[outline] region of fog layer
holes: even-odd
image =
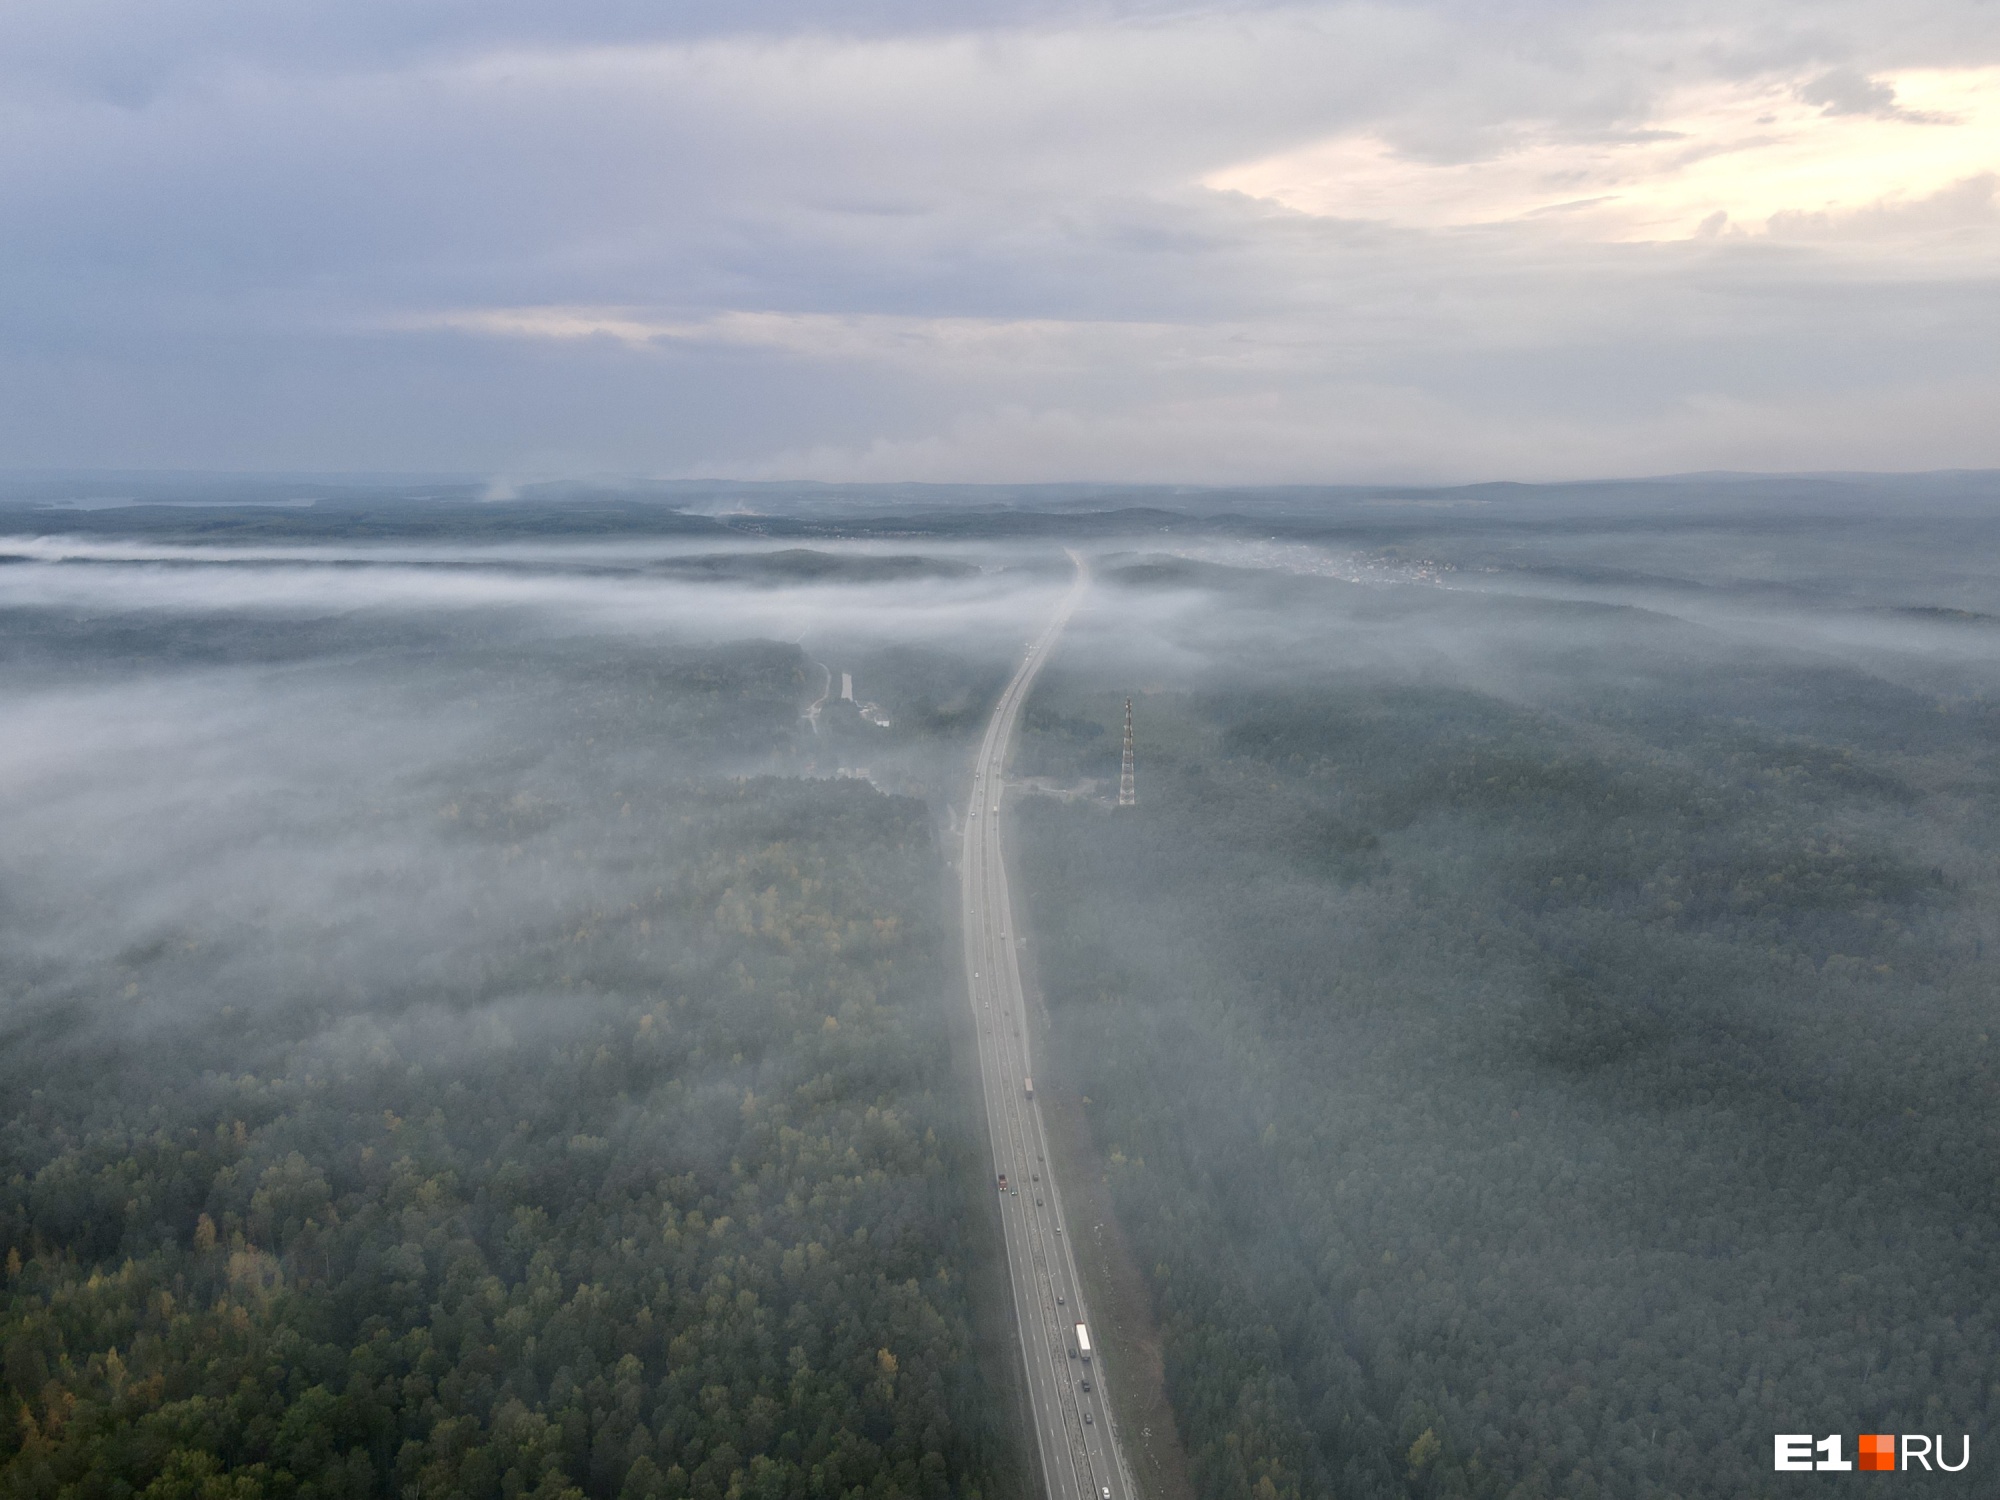
[[[979,1353],[977,1290],[991,1263],[973,1117],[955,1080],[953,949],[939,873],[940,786],[1042,584],[906,549],[541,545],[499,555],[462,542],[396,550],[325,539],[271,548],[21,535],[0,544],[0,691],[0,1249],[6,1264],[0,1490],[11,1495],[494,1496],[980,1495],[1014,1483],[1004,1363]]]
[[[1103,1170],[1161,1320],[1168,1383],[1202,1497],[1762,1494],[1775,1432],[1942,1432],[1988,1445],[2000,1318],[1992,1287],[2000,1214],[1985,1161],[1995,1124],[1995,920],[2000,888],[2000,652],[1990,519],[1926,516],[1866,528],[1776,505],[1726,519],[1620,508],[1554,522],[1523,504],[1381,524],[1291,518],[1284,541],[1172,537],[1104,563],[1100,593],[1029,709],[1023,773],[1115,785],[1124,698],[1135,703],[1138,808],[1036,798],[1023,805],[1023,865],[1051,1013],[1051,1081],[1086,1099]],[[1132,620],[1165,621],[1163,639],[1142,640]]]
[[[1992,1179],[2000,847],[2000,500],[1988,475],[1419,491],[890,490],[723,486],[478,498],[474,489],[298,480],[27,485],[0,523],[0,1251],[5,1253],[0,1490],[10,1495],[602,1497],[606,1500],[990,1500],[1031,1486],[948,897],[971,745],[1082,551],[1098,582],[1029,704],[1007,800],[1028,963],[1044,994],[1037,1096],[1083,1131],[1071,1182],[1101,1188],[1124,1314],[1099,1332],[1115,1390],[1138,1390],[1155,1354],[1198,1500],[1759,1494],[1776,1432],[1970,1434],[1976,1493],[2000,1351]],[[1138,808],[1113,809],[1125,699],[1136,718]]]

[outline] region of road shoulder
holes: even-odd
[[[1150,1288],[1114,1213],[1104,1164],[1091,1130],[1084,1101],[1063,1063],[1053,1036],[1033,938],[1017,950],[1037,1066],[1037,1093],[1054,1171],[1063,1188],[1077,1268],[1094,1318],[1093,1333],[1111,1373],[1108,1389],[1133,1482],[1149,1500],[1195,1500],[1190,1468],[1165,1388],[1164,1347],[1154,1315]],[[1023,931],[1033,932],[1026,918],[1028,887],[1008,846],[1004,846],[1018,922]]]
[[[976,1175],[971,1200],[978,1205],[978,1222],[965,1237],[967,1296],[971,1308],[976,1360],[990,1389],[1004,1393],[1006,1417],[994,1425],[1005,1432],[1008,1453],[991,1467],[1000,1491],[990,1500],[1048,1500],[1042,1478],[1005,1237],[997,1196],[990,1191],[987,1167],[993,1158],[991,1126],[984,1100],[984,1084],[976,1018],[959,963],[958,979],[946,1004],[956,1014],[951,1028],[953,1070],[964,1097],[968,1168]],[[946,903],[955,952],[964,952],[959,858],[943,861],[948,893]]]

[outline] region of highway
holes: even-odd
[[[1101,1358],[1084,1358],[1076,1325],[1095,1331],[1087,1313],[1072,1251],[1075,1227],[1068,1222],[1050,1162],[1039,1104],[1027,1087],[1034,1073],[1018,954],[1022,935],[1012,914],[1001,836],[1003,776],[1022,706],[1067,623],[1091,584],[1089,570],[1080,554],[1070,552],[1077,578],[1043,633],[1035,640],[996,706],[976,760],[960,866],[968,985],[977,1028],[982,1082],[993,1152],[992,1187],[1000,1196],[1007,1260],[1039,1454],[1049,1500],[1138,1500],[1112,1422]]]

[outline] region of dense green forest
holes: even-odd
[[[1394,1496],[1728,1496],[1767,1492],[1774,1431],[1968,1433],[1988,1453],[2000,1391],[2000,1208],[1990,1163],[2000,1128],[2000,971],[1986,941],[2000,888],[2000,714],[1980,692],[1945,699],[1821,653],[1757,644],[1639,609],[1254,573],[1165,559],[1112,570],[1094,631],[1083,626],[1029,710],[1024,772],[1115,777],[1123,694],[1137,687],[1140,808],[1032,798],[1020,805],[1025,883],[1052,1020],[1051,1077],[1084,1096],[1120,1215],[1152,1284],[1175,1406],[1205,1500]],[[1157,620],[1157,640],[1135,644],[1118,622]]]
[[[12,1497],[586,1496],[707,1500],[972,1499],[1017,1485],[1008,1399],[976,1355],[972,1283],[994,1253],[974,1116],[954,1079],[951,938],[930,809],[857,780],[753,774],[810,758],[797,715],[820,675],[797,647],[575,637],[488,619],[243,620],[227,614],[140,619],[17,611],[9,670],[28,685],[7,753],[33,795],[9,805],[0,953],[0,1250],[5,1266],[0,1492]],[[921,683],[898,701],[926,723]],[[912,682],[936,661],[906,652]]]
[[[1097,548],[1098,587],[1027,708],[1015,775],[1052,779],[1068,799],[1010,796],[1019,910],[1048,1009],[1035,1077],[1082,1117],[1161,1336],[1168,1392],[1200,1500],[1531,1500],[1767,1494],[1774,1432],[1971,1434],[1972,1472],[1905,1482],[1977,1494],[2000,1395],[2000,1015],[2000,575],[1990,496],[1945,476],[1891,524],[1881,485],[1683,484],[1420,496],[1298,492],[1007,497],[798,493],[762,514],[693,515],[617,494],[510,506],[355,494],[292,510],[19,512],[0,582],[0,1045],[0,1493],[10,1497],[565,1496],[707,1500],[1000,1500],[1030,1487],[943,861],[970,744],[1070,573],[1053,541]],[[1111,810],[1125,697],[1136,700],[1140,807]],[[1105,1328],[1108,1369],[1128,1380],[1126,1329]]]

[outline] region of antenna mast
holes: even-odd
[[[1122,768],[1117,806],[1122,807],[1136,807],[1134,764],[1132,704],[1129,696],[1125,701],[1125,717]]]

